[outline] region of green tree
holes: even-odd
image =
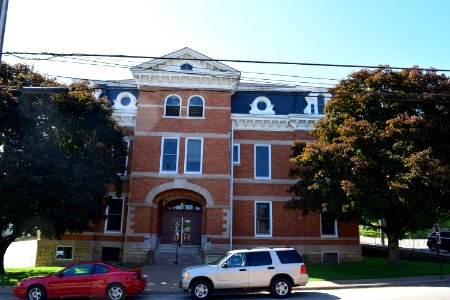
[[[60,238],[67,232],[80,232],[85,231],[89,222],[99,222],[103,218],[108,189],[113,189],[120,194],[120,178],[118,174],[124,169],[123,158],[126,152],[123,143],[124,132],[114,119],[106,99],[97,100],[92,93],[92,89],[85,83],[77,83],[65,88],[55,88],[61,85],[34,72],[26,65],[9,66],[3,63],[1,68],[0,121],[0,229],[2,235],[0,239],[0,274],[4,274],[4,255],[8,247],[17,237],[40,230],[47,238]],[[40,86],[46,89],[32,89],[25,86]]]
[[[373,70],[361,70],[351,74],[330,91],[334,95],[326,107],[325,117],[318,122],[313,134],[319,139],[309,144],[298,142],[294,144],[291,175],[298,180],[291,190],[295,195],[286,206],[292,209],[301,209],[306,214],[312,210],[329,214],[333,218],[346,221],[356,218],[361,224],[377,229],[383,229],[388,238],[390,264],[400,265],[398,242],[406,232],[429,228],[435,223],[449,218],[450,210],[450,120],[450,79],[444,75],[415,68],[395,71],[386,66]],[[382,226],[373,225],[372,220],[385,220]]]

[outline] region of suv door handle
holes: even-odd
[[[246,271],[246,269],[239,269],[239,271]]]
[[[269,269],[276,269],[272,266],[270,267],[267,268]]]

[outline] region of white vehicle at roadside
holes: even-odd
[[[295,249],[283,247],[284,248],[256,248],[248,250],[236,250],[230,251],[214,262],[207,265],[186,267],[182,270],[181,279],[179,286],[185,291],[190,292],[194,299],[206,299],[213,293],[252,291],[255,290],[266,290],[270,291],[272,295],[278,298],[284,298],[289,296],[293,286],[303,286],[307,284],[308,280],[308,276],[305,265],[302,258]]]

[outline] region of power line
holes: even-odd
[[[108,54],[99,54],[77,53],[64,53],[42,52],[4,52],[1,54],[14,55],[35,55],[57,57],[98,57],[138,59],[163,59],[182,60],[193,61],[216,62],[230,62],[241,63],[264,64],[293,65],[305,66],[326,67],[356,68],[372,69],[387,68],[395,70],[404,70],[404,69],[425,71],[446,72],[450,72],[450,69],[426,68],[395,67],[378,65],[378,66],[365,65],[347,64],[316,63],[297,62],[285,61],[273,61],[251,60],[225,59],[199,58],[176,58],[164,56],[148,56],[130,55]]]

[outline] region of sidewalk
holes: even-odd
[[[294,288],[294,291],[309,290],[345,289],[354,288],[365,288],[391,286],[421,286],[434,283],[443,282],[450,282],[450,274],[445,274],[442,281],[439,275],[411,277],[389,278],[354,280],[326,281],[310,281],[306,286]],[[174,265],[147,265],[143,267],[143,274],[147,276],[147,288],[145,293],[157,295],[158,294],[171,294],[182,293],[182,290],[177,286],[180,280],[181,270],[187,265]],[[0,286],[0,294],[11,294],[11,287],[7,286]]]

